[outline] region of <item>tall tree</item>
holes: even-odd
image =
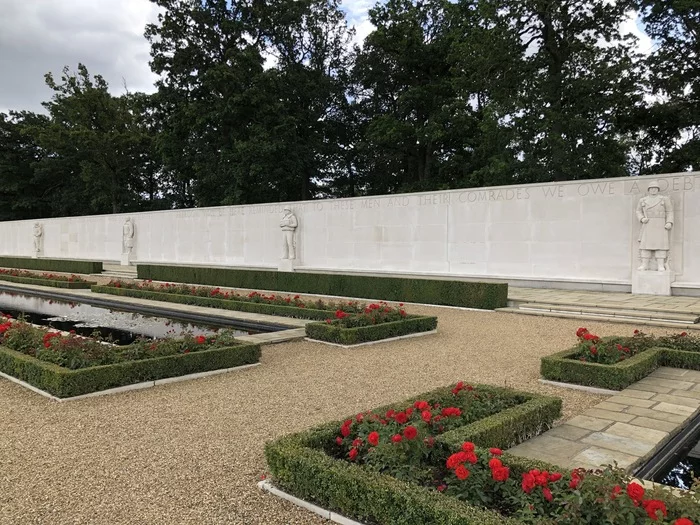
[[[37,178],[34,167],[44,154],[41,149],[26,131],[30,127],[39,128],[47,125],[48,120],[45,116],[23,111],[21,112],[0,113],[0,220],[17,220],[51,216],[50,202],[51,198],[48,187]]]
[[[52,99],[42,104],[49,111],[49,122],[45,125],[27,127],[27,131],[45,153],[35,166],[38,177],[52,182],[52,211],[54,215],[101,213],[114,213],[139,208],[143,187],[140,170],[150,155],[150,143],[139,128],[139,116],[133,105],[136,99],[132,96],[113,97],[109,92],[107,82],[99,75],[92,77],[84,65],[79,64],[77,73],[73,73],[65,66],[60,82],[56,82],[50,73],[46,75],[46,83],[54,92]]]
[[[640,172],[661,171],[669,172],[700,169],[700,3],[696,0],[636,0],[647,33],[656,44],[648,59],[650,69],[649,80],[651,101],[640,119],[643,127],[642,140],[638,159]]]
[[[448,59],[450,48],[449,22],[452,5],[448,0],[429,0],[417,2],[409,0],[390,0],[385,4],[377,4],[369,13],[369,19],[376,28],[365,40],[363,48],[357,55],[353,76],[357,86],[356,107],[361,117],[360,141],[357,146],[362,156],[359,166],[367,189],[371,194],[422,189],[435,189],[450,178],[441,172],[442,157],[454,138],[451,128],[455,98]],[[470,125],[468,116],[461,124]]]
[[[623,123],[626,115],[641,103],[641,90],[637,82],[642,73],[634,51],[635,39],[630,34],[620,35],[619,28],[632,4],[627,0],[604,2],[589,0],[482,0],[491,5],[492,23],[505,31],[512,31],[520,41],[518,73],[520,77],[516,91],[500,102],[508,105],[508,97],[513,103],[508,117],[513,133],[512,151],[518,160],[513,182],[534,182],[620,176],[624,175],[629,148]]]

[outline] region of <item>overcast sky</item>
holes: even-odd
[[[149,70],[149,46],[142,34],[147,23],[156,21],[158,10],[149,0],[0,0],[0,113],[8,109],[42,111],[41,102],[51,99],[52,91],[44,84],[44,75],[51,70],[59,80],[62,68],[67,65],[74,71],[79,62],[84,63],[92,74],[101,74],[108,82],[113,93],[120,94],[124,92],[124,84],[132,91],[152,92],[155,77]],[[357,28],[357,38],[360,42],[373,28],[367,19],[367,12],[376,0],[343,0],[342,5],[348,16],[349,23]],[[624,28],[643,37],[640,47],[647,52],[650,46],[648,39],[638,28],[633,19]]]

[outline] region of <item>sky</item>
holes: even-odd
[[[91,74],[101,74],[109,84],[111,92],[118,95],[128,91],[152,92],[155,79],[149,68],[149,45],[143,35],[146,24],[157,21],[158,8],[148,0],[0,0],[0,112],[24,109],[37,112],[44,112],[40,102],[51,99],[52,91],[44,84],[44,75],[50,70],[58,81],[63,67],[68,66],[74,72],[79,62],[85,64]],[[346,11],[349,24],[355,26],[359,43],[373,29],[367,18],[368,11],[377,0],[342,0],[342,8]],[[621,28],[640,37],[640,50],[647,52],[651,47],[651,43],[632,18]]]

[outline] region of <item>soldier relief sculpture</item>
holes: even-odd
[[[660,194],[660,188],[657,181],[652,181],[648,187],[648,194],[639,200],[636,210],[637,219],[642,223],[639,239],[639,255],[641,260],[640,271],[655,270],[662,272],[668,269],[667,265],[670,246],[669,233],[673,226],[674,221],[673,206],[672,200],[668,197]],[[655,259],[655,268],[651,267],[651,258]]]
[[[43,249],[43,225],[40,223],[35,223],[33,226],[33,232],[34,258],[41,256]]]
[[[282,259],[294,260],[296,258],[296,254],[295,231],[298,225],[298,221],[296,217],[289,206],[283,207],[284,215],[280,222],[280,226],[283,236],[283,254]]]

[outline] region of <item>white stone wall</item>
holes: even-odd
[[[650,180],[659,180],[663,194],[671,196],[675,206],[675,223],[672,233],[671,266],[678,282],[700,285],[700,172],[655,176],[469,189],[384,196],[289,203],[301,223],[297,231],[298,267],[311,269],[379,271],[540,280],[568,280],[584,283],[630,283],[632,268],[637,265],[637,236],[640,229],[634,211]],[[40,220],[44,227],[43,257],[119,261],[122,249],[122,227],[127,216],[133,219],[136,233],[131,261],[277,268],[282,249],[282,237],[279,226],[283,204],[266,204]],[[31,256],[33,252],[32,227],[36,220],[0,223],[0,255]]]

